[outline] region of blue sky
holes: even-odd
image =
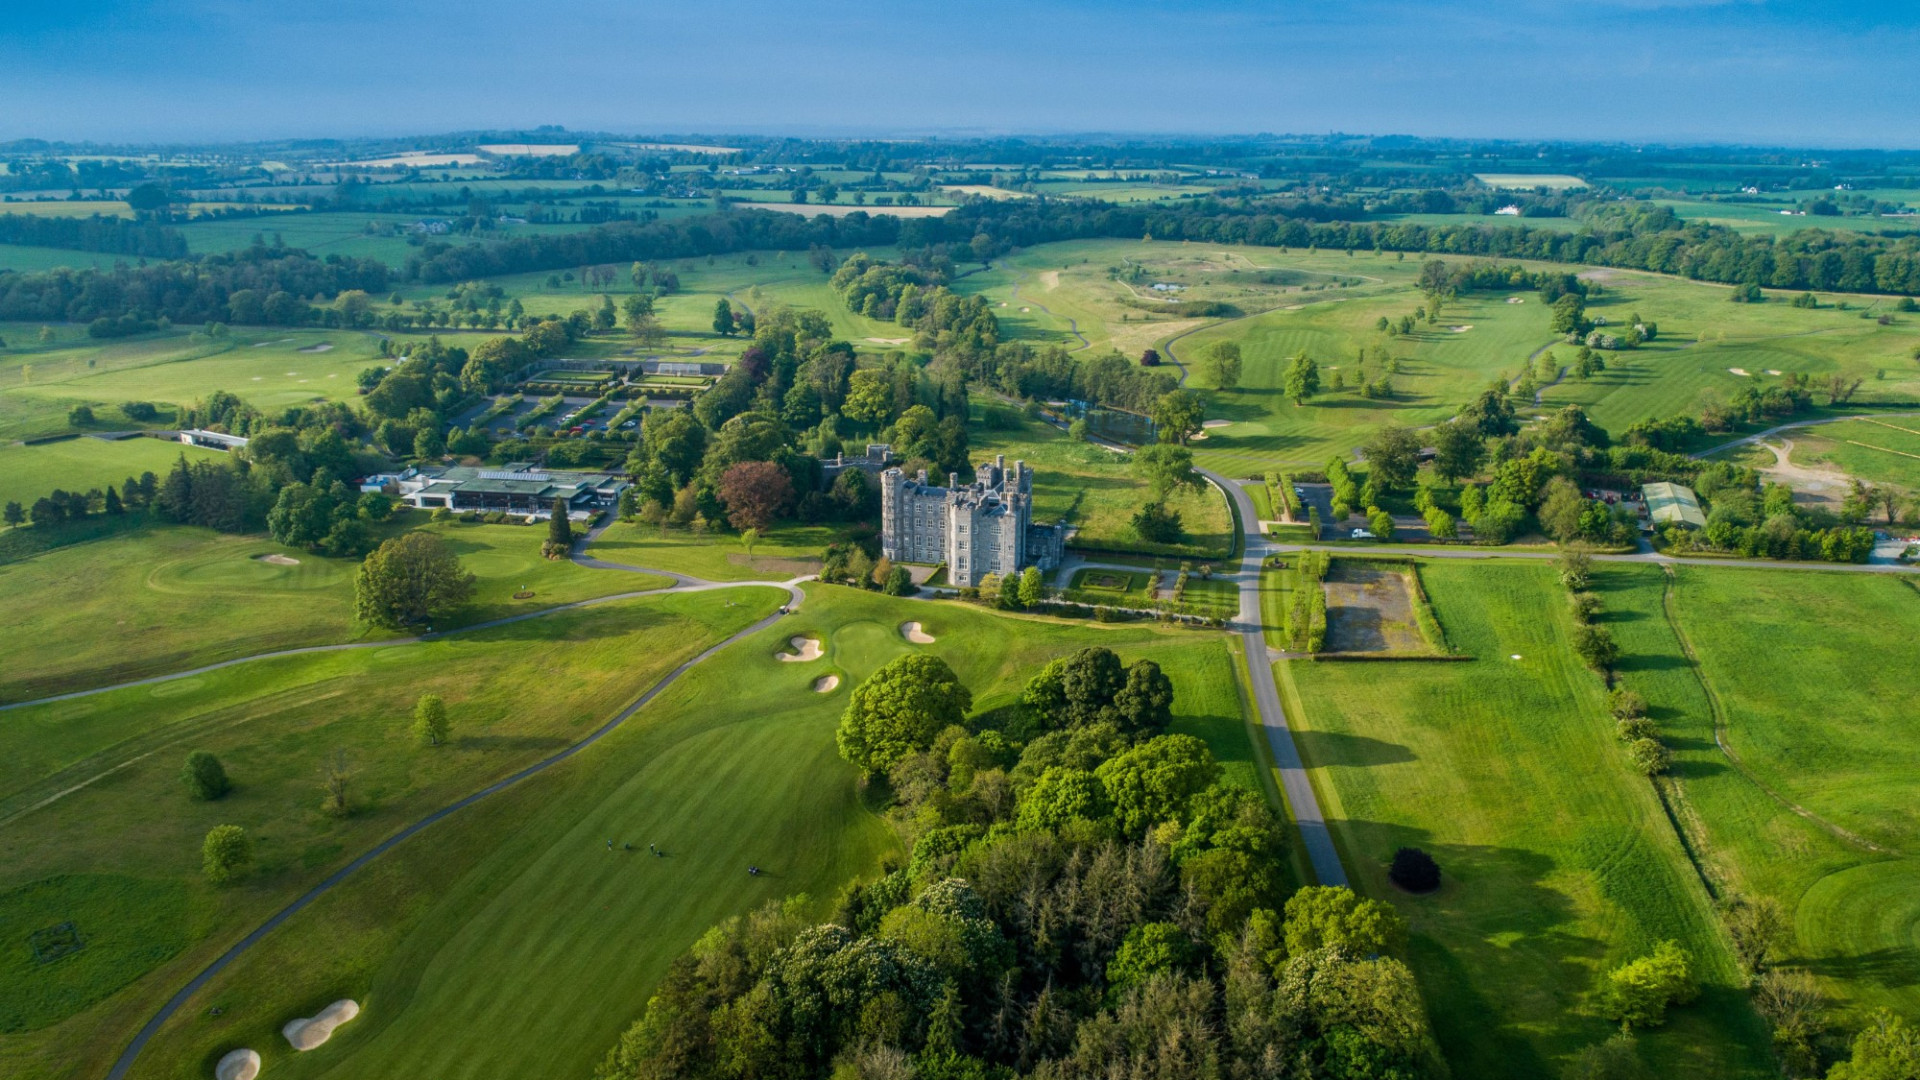
[[[485,0],[11,0],[0,26],[0,136],[145,140],[396,134],[548,124],[635,133],[742,132],[830,134],[1369,132],[1441,136],[1768,143],[1819,146],[1920,146],[1920,80],[1912,79],[1920,36],[1920,4],[1723,0],[1480,0],[1470,3],[1187,0],[894,0],[890,3],[779,3],[766,0],[584,0],[556,5]]]

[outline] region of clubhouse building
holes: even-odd
[[[534,517],[549,517],[556,499],[565,499],[573,516],[588,516],[618,504],[620,495],[630,484],[619,474],[535,469],[527,463],[511,463],[495,470],[459,466],[413,470],[390,479],[407,505],[431,510],[444,508],[458,512],[497,512]]]
[[[1020,460],[1008,471],[1003,455],[979,466],[973,483],[962,488],[956,474],[949,474],[947,487],[930,485],[924,469],[911,479],[897,466],[881,472],[882,516],[881,540],[883,556],[896,562],[946,564],[949,579],[955,586],[974,587],[989,573],[1006,578],[1029,566],[1052,570],[1063,557],[1066,532],[1064,525],[1035,525],[1032,521],[1032,471]]]

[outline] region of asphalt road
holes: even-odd
[[[1274,679],[1265,636],[1260,601],[1262,567],[1267,556],[1278,550],[1258,530],[1258,518],[1251,499],[1240,485],[1208,470],[1198,470],[1235,501],[1246,538],[1240,570],[1234,576],[1240,588],[1240,610],[1234,627],[1242,637],[1251,687],[1287,802],[1301,834],[1303,845],[1319,885],[1348,885],[1348,880],[1291,732]]]

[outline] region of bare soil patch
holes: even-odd
[[[1326,653],[1422,653],[1432,651],[1415,621],[1412,596],[1403,570],[1393,566],[1371,566],[1351,560],[1335,559],[1324,585],[1327,603]]]

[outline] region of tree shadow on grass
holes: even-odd
[[[1800,964],[1814,974],[1844,980],[1864,980],[1888,989],[1899,989],[1920,985],[1920,948],[1888,947],[1851,955],[1833,955],[1805,960]]]
[[[1417,760],[1417,756],[1403,745],[1359,735],[1307,730],[1293,730],[1292,736],[1304,760],[1314,767],[1345,766],[1361,767],[1405,763]]]
[[[452,743],[459,749],[485,752],[506,751],[557,750],[571,744],[571,740],[558,736],[504,735],[462,735],[455,738]]]

